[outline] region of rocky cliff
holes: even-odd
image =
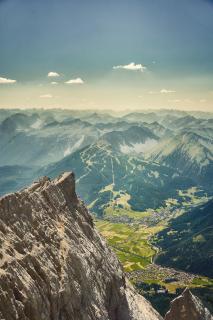
[[[24,320],[138,320],[156,320],[161,318],[144,298],[136,294],[125,278],[121,265],[114,254],[95,230],[92,219],[84,205],[76,196],[74,176],[72,173],[65,173],[54,181],[44,178],[34,184],[30,187],[19,192],[8,195],[0,199],[0,319],[11,320],[17,319]]]
[[[213,320],[213,318],[209,311],[205,308],[200,299],[195,296],[191,293],[189,289],[186,289],[181,295],[172,301],[170,311],[166,314],[165,319],[166,320]]]

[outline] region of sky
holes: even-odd
[[[125,109],[172,108],[184,110],[194,110],[213,111],[213,0],[82,0],[0,0],[0,108],[33,108],[37,107],[83,109],[112,109],[116,111]]]

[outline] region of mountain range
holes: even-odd
[[[213,153],[212,144],[213,135],[212,124],[213,119],[211,114],[206,115],[202,113],[200,118],[185,112],[164,110],[141,113],[131,113],[120,117],[104,113],[61,110],[30,110],[24,111],[0,110],[0,131],[1,135],[0,148],[1,155],[0,167],[11,166],[13,171],[18,170],[18,166],[31,167],[32,179],[38,176],[42,170],[47,173],[55,171],[58,175],[57,168],[70,163],[70,168],[74,167],[74,159],[81,158],[82,151],[87,158],[91,158],[90,152],[94,153],[95,163],[100,162],[96,151],[102,149],[103,159],[107,159],[110,153],[115,166],[123,177],[128,170],[128,175],[138,170],[146,179],[146,183],[152,184],[154,174],[158,176],[163,188],[165,184],[166,174],[161,172],[169,171],[171,185],[175,177],[183,181],[183,187],[191,185],[199,186],[209,192],[211,188],[212,162]],[[102,189],[111,183],[110,178],[103,174],[101,179]],[[84,173],[80,168],[76,168],[77,181],[82,181]],[[112,162],[111,160],[105,164],[104,168],[107,172],[111,172]],[[90,167],[83,169],[92,172],[93,166],[91,161]],[[14,187],[8,185],[7,191],[13,191]],[[0,194],[5,193],[0,184]],[[138,167],[130,163],[138,162]],[[85,199],[89,195],[82,194]],[[79,182],[79,191],[82,186]],[[137,169],[141,166],[144,170]],[[83,165],[87,167],[88,163]]]
[[[104,222],[100,230],[115,250],[125,267],[132,272],[140,272],[150,263],[155,262],[166,268],[176,268],[188,273],[194,273],[201,277],[196,284],[190,283],[192,289],[197,288],[200,297],[201,282],[207,292],[212,281],[203,277],[212,278],[212,234],[213,158],[213,114],[201,112],[190,112],[171,110],[156,110],[118,114],[114,112],[82,111],[53,109],[11,110],[0,110],[0,196],[22,189],[41,176],[47,176],[53,179],[65,171],[74,171],[76,176],[76,187],[78,195],[82,198],[95,218]],[[169,290],[180,289],[186,284],[181,282],[171,286],[166,284],[164,280],[157,280],[160,285],[165,284]],[[163,316],[169,309],[169,299],[161,310],[158,300],[156,307]],[[148,279],[142,276],[138,282],[152,283],[153,274]],[[203,299],[209,308],[212,296]],[[147,297],[154,301],[148,292]],[[136,234],[140,230],[141,238]],[[189,276],[190,280],[195,276]]]

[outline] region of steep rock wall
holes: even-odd
[[[130,320],[155,320],[162,319],[144,298],[136,294],[125,278],[122,268],[115,255],[100,236],[94,227],[92,219],[86,208],[76,195],[74,177],[73,173],[65,173],[54,181],[51,181],[45,177],[28,188],[16,193],[8,195],[0,199],[0,319],[11,320],[17,319],[24,320]]]

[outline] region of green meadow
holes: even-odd
[[[152,257],[156,254],[156,250],[150,243],[149,238],[156,232],[161,230],[161,226],[153,228],[148,228],[145,226],[133,224],[112,223],[112,222],[100,220],[96,220],[95,224],[100,233],[105,237],[109,244],[114,250],[123,265],[125,271],[129,272],[142,269],[152,262]]]

